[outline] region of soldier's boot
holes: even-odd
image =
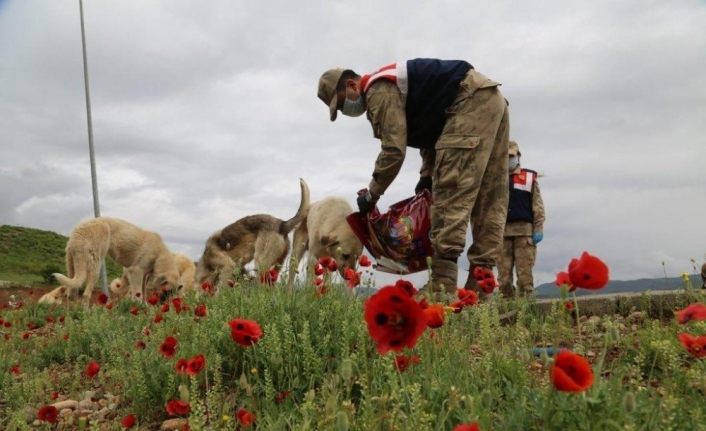
[[[456,293],[457,287],[458,267],[456,263],[456,259],[437,258],[432,261],[431,270],[431,277],[427,284],[420,290],[419,295],[428,299],[429,301],[450,303],[457,299]]]

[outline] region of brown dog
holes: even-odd
[[[253,215],[242,218],[211,235],[206,243],[204,252],[197,265],[196,278],[199,285],[205,282],[209,282],[216,286],[220,282],[232,280],[233,273],[237,268],[241,273],[245,272],[245,265],[254,260],[255,265],[258,271],[267,271],[273,266],[282,263],[288,254],[290,245],[288,235],[306,216],[309,208],[309,190],[307,184],[300,178],[301,198],[299,209],[294,217],[286,221],[264,214]]]
[[[354,211],[344,199],[329,197],[311,204],[307,217],[297,226],[294,233],[292,257],[292,264],[298,266],[299,261],[308,250],[311,256],[317,259],[324,256],[329,256],[336,259],[338,268],[342,276],[346,267],[355,268],[358,257],[362,254],[363,246],[346,221],[346,217]],[[291,287],[296,276],[295,266],[291,266],[289,273],[287,285]]]
[[[139,268],[144,275],[142,286],[152,277],[156,286],[171,290],[176,290],[179,276],[173,255],[169,251],[158,234],[144,230],[124,220],[107,217],[99,217],[79,223],[70,235],[66,248],[66,258],[67,276],[59,273],[53,274],[61,286],[54,291],[66,293],[68,299],[85,284],[84,295],[84,306],[89,305],[93,288],[99,273],[101,262],[106,256],[110,256],[115,262],[126,268],[133,267]],[[39,302],[61,302],[60,296],[53,291],[40,298]]]
[[[129,268],[123,268],[123,272],[121,278],[115,278],[110,284],[110,290],[114,298],[122,298],[128,295],[132,298],[140,299],[147,297],[147,292],[143,292],[141,286],[144,275],[139,267],[133,267]],[[194,289],[195,281],[195,263],[188,257],[178,253],[173,253],[179,276],[177,285],[179,290],[176,292],[165,291],[166,296],[175,293],[180,296],[190,290]],[[165,295],[161,296],[163,301]]]

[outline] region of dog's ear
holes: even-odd
[[[339,245],[340,242],[338,240],[336,236],[332,236],[332,237],[325,235],[321,237],[321,244],[327,247],[333,247]]]

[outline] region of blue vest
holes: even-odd
[[[523,221],[532,223],[534,220],[532,208],[532,192],[534,183],[536,180],[537,172],[527,169],[521,169],[520,173],[510,175],[509,188],[509,199],[507,219],[508,222]]]
[[[419,58],[407,61],[408,90],[406,104],[407,138],[407,145],[416,148],[433,148],[443,129],[446,119],[446,109],[452,105],[458,91],[459,84],[473,66],[467,62],[460,60],[444,60]]]

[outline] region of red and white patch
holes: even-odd
[[[532,191],[532,187],[535,179],[535,174],[532,172],[526,171],[522,171],[517,174],[512,176],[513,182],[513,186],[515,189],[530,192]]]

